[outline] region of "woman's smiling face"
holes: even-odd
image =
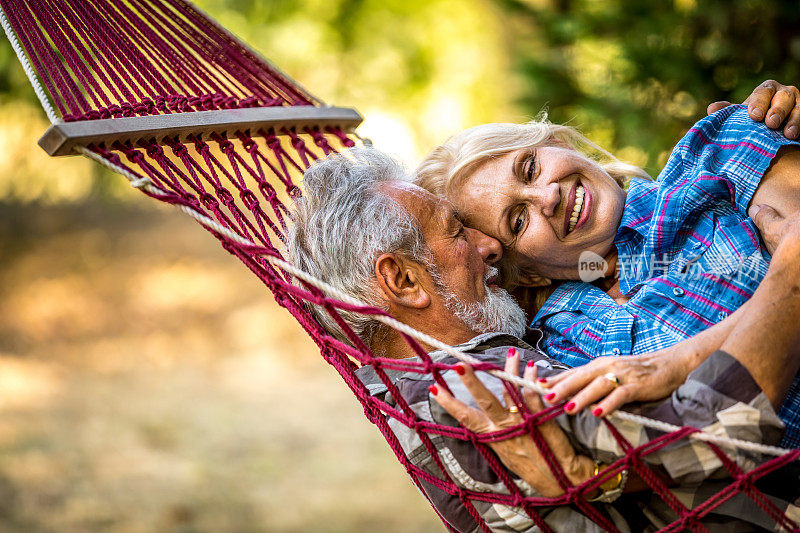
[[[612,251],[614,238],[621,219],[626,194],[613,178],[598,165],[573,149],[550,145],[515,151],[483,164],[450,194],[450,198],[468,225],[498,239],[511,254],[519,270],[550,279],[578,279],[578,263],[580,254],[588,250],[605,257]],[[520,284],[538,284],[540,282],[520,279]]]

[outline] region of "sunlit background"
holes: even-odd
[[[0,52],[0,531],[442,531],[442,527],[344,385],[254,276],[193,222],[129,189],[125,181],[80,158],[49,159],[35,144],[48,125],[6,40],[1,39]],[[366,118],[359,132],[412,166],[428,149],[458,130],[485,121],[525,121],[547,108],[553,121],[568,122],[620,156],[656,174],[676,141],[712,100],[741,100],[763,79],[800,82],[800,11],[795,1],[627,0],[484,0],[202,0],[197,4],[327,103],[356,107]]]

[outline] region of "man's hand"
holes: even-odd
[[[800,212],[798,212],[786,217],[781,216],[775,209],[768,205],[762,204],[750,206],[748,213],[759,230],[762,239],[769,253],[773,255],[781,243],[788,240],[795,242],[800,242]]]
[[[755,121],[764,121],[767,126],[772,129],[777,129],[783,126],[784,135],[790,139],[797,139],[800,135],[800,93],[796,86],[785,86],[774,80],[767,80],[753,90],[751,94],[743,103],[748,105],[749,117]],[[726,101],[711,103],[706,110],[709,115],[732,104]]]
[[[592,411],[595,416],[604,416],[633,401],[651,401],[666,397],[679,387],[685,380],[687,375],[696,367],[699,354],[693,339],[688,339],[672,347],[645,355],[624,357],[600,357],[583,366],[577,367],[547,379],[543,385],[553,391],[544,398],[551,403],[559,402],[571,397],[566,410],[570,414],[575,413],[599,401]],[[619,385],[606,375],[610,373],[617,377]]]
[[[435,400],[464,427],[476,433],[494,432],[519,425],[522,421],[520,414],[509,410],[491,393],[475,375],[471,366],[461,363],[456,368],[462,381],[480,406],[480,410],[469,407],[444,390],[432,386],[431,391]],[[507,468],[517,474],[544,497],[558,497],[564,493],[530,436],[528,434],[487,443]],[[576,454],[566,436],[554,420],[539,424],[538,429],[570,481],[576,485],[590,479],[595,463],[588,457]],[[537,413],[545,407],[538,394],[526,388],[522,393],[530,413]],[[511,348],[505,367],[505,371],[518,376],[519,354]],[[526,366],[523,377],[532,381],[536,379],[536,366]],[[504,391],[506,405],[513,406],[513,402]]]

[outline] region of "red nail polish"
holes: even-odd
[[[438,394],[438,389],[436,385],[430,385],[429,388],[430,393],[435,396]]]
[[[465,373],[466,372],[464,367],[463,364],[457,364],[454,368],[456,372],[460,375],[464,375]]]
[[[535,366],[535,361],[531,360],[530,359],[527,363],[527,367],[530,367],[528,368]]]
[[[545,400],[547,401],[551,401],[555,398],[556,394],[557,393],[553,392],[545,396]]]
[[[596,417],[598,417],[602,415],[602,408],[598,407],[593,410],[593,415]]]
[[[570,402],[564,407],[565,411],[569,411],[573,409],[575,407],[575,403],[574,402]]]
[[[540,383],[546,383],[547,381],[547,379],[545,378],[539,378],[536,380]]]
[[[516,349],[513,347],[512,347],[508,349],[507,356],[509,358],[514,357],[512,356],[516,355]]]

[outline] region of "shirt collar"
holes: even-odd
[[[629,183],[625,204],[616,241],[630,241],[632,234],[645,238],[647,234],[655,207],[654,203],[657,197],[659,186],[658,182],[635,178]]]
[[[575,281],[571,281],[560,284],[539,310],[533,320],[533,325],[539,328],[547,317],[565,311],[573,312],[578,311],[591,318],[599,318],[605,314],[609,306],[617,306],[616,302],[605,292],[593,284]]]
[[[467,342],[454,347],[455,349],[465,352],[481,352],[494,347],[501,346],[516,346],[524,349],[533,350],[534,348],[527,341],[515,336],[509,334],[497,332],[489,332],[477,336]],[[542,335],[541,331],[537,329],[529,329],[524,338],[538,345]],[[442,350],[438,350],[428,353],[435,363],[450,355]],[[411,360],[415,359],[419,360],[419,358],[411,358]]]

